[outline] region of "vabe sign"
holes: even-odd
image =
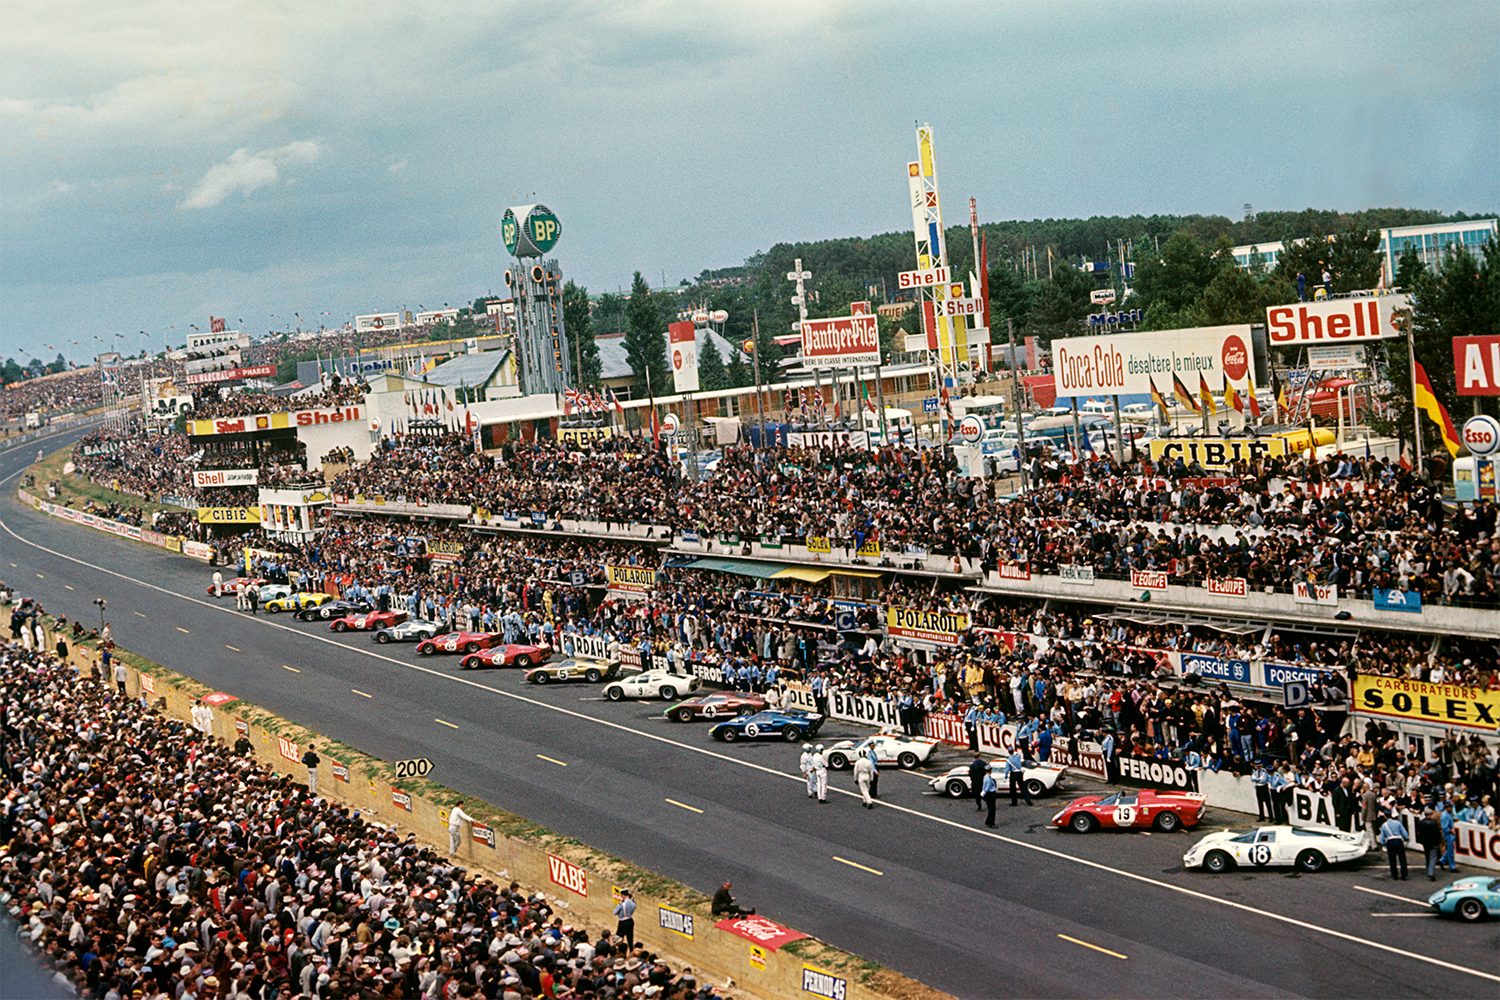
[[[562,858],[548,854],[549,876],[554,883],[570,890],[581,896],[587,897],[587,876],[583,869]]]

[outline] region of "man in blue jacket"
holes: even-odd
[[[1032,799],[1024,777],[1024,757],[1018,747],[1011,753],[1006,762],[1009,770],[1009,785],[1012,808],[1017,805],[1018,793],[1024,795],[1028,807],[1033,805]]]

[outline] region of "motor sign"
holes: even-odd
[[[948,284],[950,280],[950,270],[946,267],[898,272],[898,289],[907,289],[928,288]]]
[[[1500,451],[1500,421],[1487,415],[1477,415],[1470,418],[1464,423],[1461,436],[1464,444],[1474,456],[1488,456]]]
[[[939,412],[940,406],[940,401],[939,397],[924,397],[922,402],[923,404],[923,409],[925,413],[935,413]]]
[[[1328,340],[1348,340],[1394,338],[1403,335],[1398,320],[1399,311],[1408,307],[1408,296],[1396,294],[1358,299],[1336,299],[1267,307],[1267,330],[1271,345],[1312,343]]]

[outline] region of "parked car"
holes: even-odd
[[[1180,828],[1198,826],[1206,808],[1206,796],[1200,793],[1143,789],[1137,792],[1123,792],[1104,796],[1090,795],[1074,800],[1052,818],[1052,825],[1080,833],[1088,833],[1098,829],[1140,829],[1153,828],[1162,832],[1174,832]]]
[[[683,698],[701,687],[701,681],[695,676],[673,673],[665,670],[653,669],[627,677],[609,685],[603,693],[610,701],[619,701],[626,698],[642,698],[659,697],[663,700],[675,700]]]
[[[700,719],[717,720],[724,717],[755,713],[765,709],[766,703],[764,696],[755,693],[726,691],[707,694],[692,698],[670,707],[664,713],[668,718],[678,722],[692,722]]]
[[[904,769],[912,769],[927,761],[940,741],[927,737],[912,737],[896,732],[884,732],[859,741],[845,740],[835,743],[826,750],[827,765],[836,771],[851,768],[854,758],[864,755],[870,748],[875,748],[878,766],[898,766]]]
[[[1023,761],[1023,780],[1030,796],[1037,798],[1060,787],[1068,768],[1063,765],[1043,763],[1028,759]],[[967,764],[960,764],[929,780],[929,785],[933,790],[943,792],[953,798],[964,798],[973,793]],[[1002,794],[1008,792],[1010,767],[1006,758],[999,758],[992,762],[996,767],[996,779]]]
[[[714,725],[709,734],[716,740],[724,742],[734,742],[738,740],[778,739],[790,742],[813,739],[825,719],[822,715],[794,709],[767,710],[750,715],[742,716]]]
[[[1278,825],[1258,827],[1248,830],[1226,830],[1209,834],[1194,845],[1183,857],[1184,868],[1202,867],[1213,873],[1225,872],[1237,866],[1258,867],[1294,867],[1303,872],[1317,872],[1328,864],[1356,860],[1366,855],[1364,836],[1335,830]]]
[[[1468,922],[1475,922],[1488,915],[1500,916],[1500,878],[1485,876],[1467,876],[1432,894],[1427,902],[1441,915],[1455,915]]]

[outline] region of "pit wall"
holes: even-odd
[[[131,697],[145,696],[165,714],[191,723],[191,710],[198,697],[211,704],[213,735],[232,745],[243,733],[252,743],[258,762],[305,783],[308,769],[299,760],[310,743],[319,753],[318,794],[359,810],[369,818],[404,831],[446,853],[450,847],[449,809],[459,805],[474,821],[463,823],[456,857],[471,870],[484,870],[503,885],[513,879],[533,891],[543,891],[572,922],[613,930],[616,889],[629,888],[637,902],[635,938],[649,950],[667,956],[676,969],[689,965],[701,981],[721,985],[732,978],[735,990],[768,1000],[892,1000],[949,1000],[948,996],[875,964],[807,937],[774,949],[716,927],[707,895],[584,846],[515,816],[423,779],[400,779],[393,764],[373,758],[126,652],[120,653],[129,671],[127,690]],[[97,650],[74,647],[71,660],[80,670],[97,669]]]

